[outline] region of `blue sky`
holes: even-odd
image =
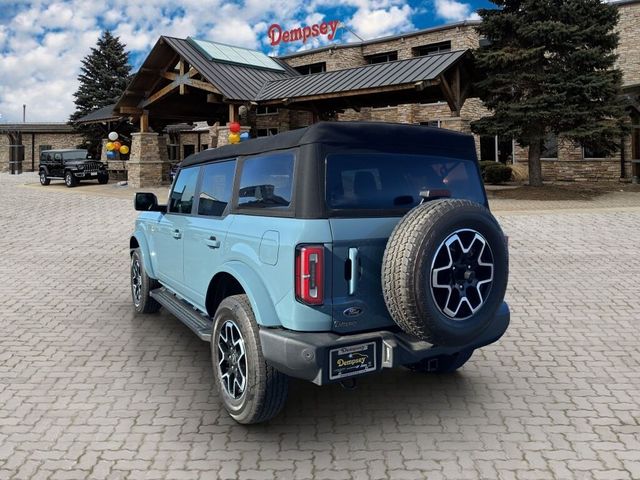
[[[286,28],[317,23],[327,20],[339,20],[361,38],[368,39],[469,19],[476,19],[475,9],[493,6],[488,0],[429,0],[405,2],[394,0],[180,0],[104,0],[97,9],[96,3],[84,0],[62,0],[16,1],[0,0],[0,123],[21,121],[23,104],[27,104],[27,121],[65,121],[73,110],[73,93],[76,89],[81,59],[90,51],[102,29],[111,29],[127,45],[134,68],[138,66],[160,35],[193,36],[262,50],[269,54],[282,54],[292,49],[309,48],[323,45],[327,41],[320,39],[278,50],[270,46],[266,33],[269,26],[276,21]],[[339,43],[354,41],[355,37],[343,28],[333,41]]]

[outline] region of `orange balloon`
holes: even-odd
[[[113,143],[114,149],[114,150],[119,151],[119,150],[122,145],[120,142],[117,141]]]

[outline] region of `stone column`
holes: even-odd
[[[9,147],[10,143],[9,136],[5,134],[0,134],[0,172],[7,172],[10,170],[10,166],[9,162],[10,158],[10,151]]]
[[[229,124],[217,127],[217,148],[229,144],[228,135],[229,137]],[[241,126],[240,134],[246,132],[250,132],[251,127],[247,126]]]
[[[156,133],[143,132],[145,133],[133,133],[132,137],[131,154],[128,163],[128,184],[134,188],[141,188],[159,186],[169,182],[169,175],[170,165],[168,157],[166,138]]]
[[[101,148],[100,159],[101,161],[106,163],[108,159],[107,158],[107,152],[106,145],[110,140],[107,138],[103,138],[101,141]]]

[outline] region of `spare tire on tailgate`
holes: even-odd
[[[505,237],[495,218],[484,206],[468,200],[444,199],[424,203],[411,210],[396,226],[387,243],[382,266],[382,285],[386,305],[394,321],[406,332],[433,344],[447,346],[462,346],[472,341],[489,326],[504,297],[508,279],[508,255]]]

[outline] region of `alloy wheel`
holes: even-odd
[[[247,383],[247,362],[244,338],[235,322],[231,320],[225,320],[219,333],[217,340],[219,376],[225,391],[230,397],[236,400],[241,398],[245,394]]]
[[[134,303],[136,307],[140,305],[142,294],[142,272],[140,263],[138,258],[134,258],[132,261],[131,274],[131,284],[132,292]]]
[[[470,229],[461,229],[448,236],[439,246],[433,261],[431,271],[431,291],[436,304],[442,313],[453,320],[465,320],[477,312],[484,304],[488,297],[493,282],[494,268],[494,257],[487,240],[477,231]]]

